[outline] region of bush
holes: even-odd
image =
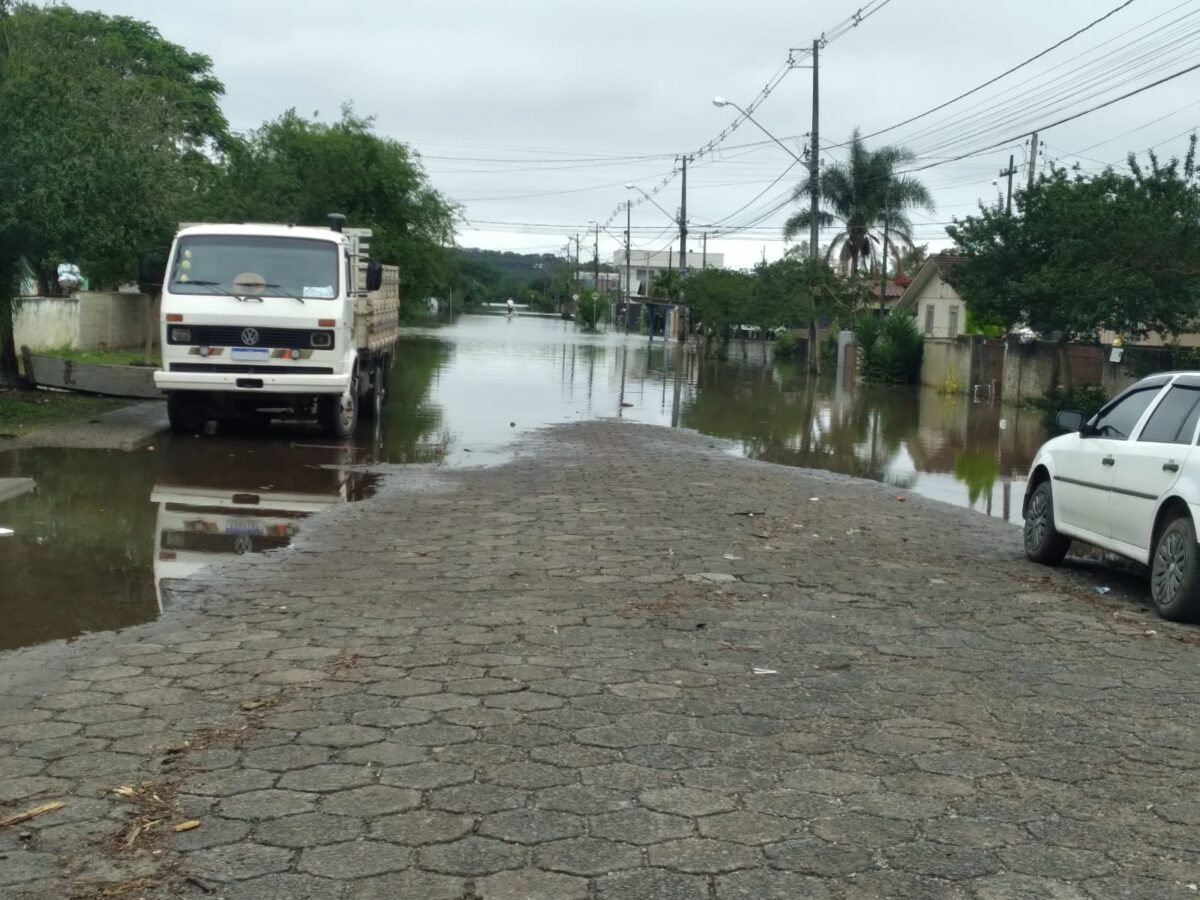
[[[594,291],[586,291],[581,295],[577,305],[576,314],[576,323],[586,332],[593,333],[597,331],[599,323],[607,320],[610,312],[608,298]]]
[[[774,356],[778,359],[793,359],[798,355],[800,347],[799,343],[795,335],[789,332],[784,332],[776,336],[774,343]]]
[[[1071,388],[1055,388],[1047,391],[1043,396],[1029,399],[1028,405],[1042,412],[1044,426],[1050,431],[1056,430],[1055,420],[1058,412],[1064,410],[1079,410],[1089,419],[1108,401],[1108,395],[1102,388],[1093,386],[1075,386]]]
[[[912,317],[902,312],[894,312],[881,319],[873,313],[862,313],[856,322],[854,330],[861,375],[866,382],[889,384],[913,384],[918,382],[923,358],[923,337]]]

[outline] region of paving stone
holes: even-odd
[[[588,900],[588,880],[567,875],[530,869],[503,872],[481,878],[476,883],[476,894],[480,900]]]
[[[669,787],[644,790],[639,796],[640,801],[649,808],[663,812],[692,817],[706,816],[736,809],[737,805],[732,798],[709,791],[685,787]]]
[[[763,865],[762,857],[756,849],[729,842],[700,838],[686,838],[659,844],[649,847],[649,860],[651,865],[667,867],[685,872],[704,874],[714,874]]]
[[[583,837],[542,844],[533,849],[533,863],[540,868],[581,876],[597,876],[624,869],[634,868],[641,864],[641,852],[631,844],[618,843],[596,838]]]
[[[405,811],[417,807],[421,800],[419,792],[409,789],[393,787],[380,784],[346,790],[324,795],[318,804],[322,812],[338,815],[354,815],[370,818]]]
[[[317,876],[346,881],[406,869],[411,865],[412,851],[389,843],[374,841],[351,841],[305,849],[300,855],[298,865],[299,869]]]
[[[1115,865],[1101,853],[1095,851],[1030,844],[1020,846],[998,850],[997,856],[1009,870],[1023,874],[1073,880],[1097,877],[1110,873]]]
[[[649,845],[672,839],[687,837],[693,834],[692,824],[687,818],[659,813],[643,809],[628,809],[617,812],[604,813],[591,818],[591,832],[594,836],[641,845]]]
[[[278,787],[317,793],[324,793],[368,785],[374,782],[374,777],[367,767],[362,765],[326,764],[305,769],[293,770],[278,777]]]
[[[937,878],[959,880],[981,877],[1000,871],[1002,867],[999,861],[989,853],[975,848],[967,848],[931,842],[918,842],[896,846],[884,851],[891,868]]]
[[[767,869],[741,871],[716,877],[716,900],[802,900],[831,900],[839,896],[856,896],[855,888],[843,882],[836,887],[832,887],[824,881],[811,876]],[[866,895],[856,894],[865,900]]]
[[[830,878],[842,878],[875,868],[875,855],[872,849],[851,845],[831,844],[814,837],[801,837],[766,846],[764,850],[767,859],[773,867],[800,873],[810,874]]]
[[[588,832],[585,818],[568,814],[539,810],[522,809],[488,815],[481,819],[478,829],[480,834],[513,843],[526,844],[537,844],[549,841],[581,836]]]
[[[626,793],[594,785],[570,785],[539,791],[535,796],[535,806],[539,808],[565,811],[588,815],[599,812],[610,812],[628,808],[636,802]]]
[[[279,777],[278,773],[252,768],[229,768],[207,772],[203,772],[188,778],[181,785],[187,793],[216,797],[228,797],[249,792],[273,787]]]
[[[531,762],[520,762],[500,766],[484,774],[483,778],[489,782],[506,786],[533,790],[573,783],[578,779],[578,775],[573,771],[546,764]]]
[[[243,880],[283,872],[291,865],[293,855],[290,850],[262,845],[246,841],[210,849],[201,850],[188,854],[183,861],[183,867],[186,872],[204,880],[224,883]]]
[[[380,780],[383,784],[426,790],[471,782],[476,775],[473,767],[448,763],[426,762],[408,766],[389,767],[383,771]]]
[[[269,789],[253,791],[228,797],[219,801],[217,808],[220,814],[229,818],[258,821],[265,821],[285,816],[312,811],[317,795],[288,790]]]
[[[254,834],[257,841],[264,844],[299,849],[354,840],[365,831],[361,821],[355,818],[319,813],[303,813],[298,815],[284,817],[261,823],[255,827]]]
[[[422,762],[427,758],[428,752],[425,748],[412,746],[392,741],[386,741],[374,744],[342,751],[339,757],[344,763],[380,766],[400,766]]]
[[[338,748],[346,748],[357,747],[375,743],[386,737],[386,733],[379,729],[356,725],[332,725],[313,728],[303,731],[297,737],[297,741],[301,744],[317,745]]]
[[[501,841],[472,836],[448,843],[432,845],[421,848],[419,852],[419,865],[423,868],[440,873],[463,876],[477,877],[523,866],[525,861],[525,850]]]
[[[519,808],[525,805],[527,792],[501,786],[481,784],[468,784],[449,787],[432,791],[429,796],[429,805],[435,809],[442,809],[452,812],[481,814]]]
[[[323,747],[306,747],[291,745],[281,745],[246,751],[242,757],[242,764],[248,767],[275,772],[280,772],[310,768],[317,765],[329,762],[332,756],[332,751]]]
[[[795,833],[798,825],[792,820],[761,813],[737,811],[735,812],[713,815],[699,819],[697,823],[700,833],[703,837],[751,845],[757,845],[777,842]]]
[[[296,874],[280,874],[257,878],[235,884],[223,889],[221,896],[227,900],[341,900],[344,893],[344,885],[337,881]]]
[[[414,870],[394,873],[356,881],[349,889],[346,900],[404,900],[410,898],[422,900],[461,900],[467,895],[464,881],[458,878],[421,871]]]
[[[371,824],[370,831],[372,837],[398,844],[416,846],[432,843],[445,843],[464,837],[472,832],[475,826],[475,818],[434,810],[418,810],[375,819]]]
[[[608,875],[595,880],[598,900],[709,900],[708,879],[702,876],[690,875],[659,868],[642,868]]]
[[[230,819],[215,815],[204,816],[200,827],[189,831],[171,834],[170,843],[172,848],[182,852],[213,848],[237,843],[243,840],[251,832],[252,823],[240,820]]]

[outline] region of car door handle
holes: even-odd
[[[1115,458],[1111,456],[1108,456],[1102,459],[1102,464],[1106,466],[1115,466]]]
[[[1162,469],[1163,471],[1174,472],[1179,472],[1179,464],[1173,461],[1170,461],[1163,464]]]

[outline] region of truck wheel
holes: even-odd
[[[375,420],[381,418],[382,408],[386,398],[386,379],[382,361],[371,375],[371,386],[363,397],[361,404],[361,414],[364,419]]]
[[[171,429],[177,433],[195,434],[203,430],[208,420],[201,397],[188,392],[168,392],[166,397],[168,417]]]
[[[359,405],[357,386],[352,384],[347,394],[341,395],[321,395],[318,399],[318,418],[321,427],[326,436],[336,439],[344,439],[352,436],[357,424]]]

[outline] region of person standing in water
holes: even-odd
[[[510,316],[514,314],[515,310],[515,303],[511,297],[507,299],[507,312]]]

